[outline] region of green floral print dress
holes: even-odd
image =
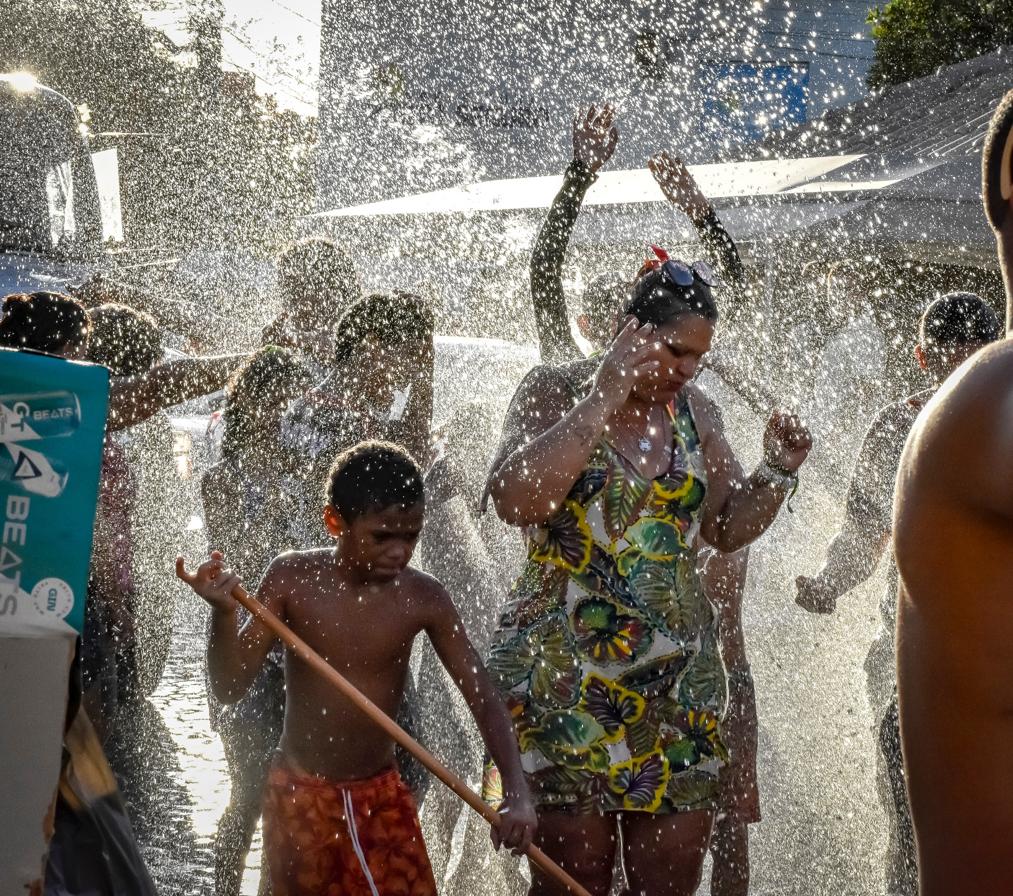
[[[714,808],[720,768],[728,756],[719,731],[727,696],[726,678],[718,646],[717,614],[701,588],[694,545],[707,482],[699,436],[687,400],[681,396],[669,411],[674,445],[669,469],[655,480],[646,479],[605,441],[600,443],[560,509],[546,525],[526,531],[529,560],[512,589],[491,648],[489,669],[513,716],[524,767],[535,801],[541,808],[566,808],[576,812],[639,811],[659,814]],[[495,768],[489,767],[483,784],[486,797],[495,802],[500,788]]]

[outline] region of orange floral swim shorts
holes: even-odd
[[[270,771],[264,801],[264,843],[274,896],[437,896],[435,882],[412,795],[394,768],[364,781],[336,782],[318,776],[296,773],[277,761]]]

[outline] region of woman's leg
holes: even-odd
[[[700,882],[704,857],[707,851],[714,820],[714,812],[698,810],[684,813],[661,815],[631,812],[623,813],[621,820],[624,858],[629,896],[692,896]]]
[[[746,896],[749,890],[750,870],[748,824],[744,819],[733,815],[725,815],[715,824],[713,837],[710,846],[713,862],[710,892],[712,896]]]
[[[540,811],[536,838],[537,844],[544,852],[587,889],[594,896],[608,896],[612,881],[618,836],[617,818],[615,814],[579,814],[562,811]],[[528,896],[566,896],[566,891],[532,865],[532,884]]]

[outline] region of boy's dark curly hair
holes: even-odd
[[[367,339],[372,338],[382,344],[395,346],[413,344],[431,337],[435,326],[433,314],[427,303],[419,296],[406,293],[376,293],[367,296],[351,305],[338,321],[335,351],[335,360],[339,363],[345,362],[354,355],[355,350]]]
[[[365,441],[347,449],[338,456],[328,474],[326,485],[326,500],[338,513],[345,522],[349,523],[365,514],[396,506],[406,508],[413,507],[424,501],[423,479],[418,465],[404,449],[394,444],[380,441]]]

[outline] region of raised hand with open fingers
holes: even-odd
[[[218,612],[231,613],[238,607],[238,603],[232,596],[231,591],[242,582],[241,577],[226,567],[222,553],[217,551],[212,551],[209,558],[192,573],[187,571],[184,557],[178,556],[176,562],[176,576],[186,583]]]
[[[679,157],[670,155],[667,151],[662,151],[648,159],[648,167],[666,198],[692,218],[699,218],[705,215],[711,206],[687,167]]]
[[[591,105],[584,115],[578,114],[573,121],[573,158],[586,164],[592,173],[597,173],[613,154],[618,143],[619,133],[615,123],[616,112],[612,104]]]

